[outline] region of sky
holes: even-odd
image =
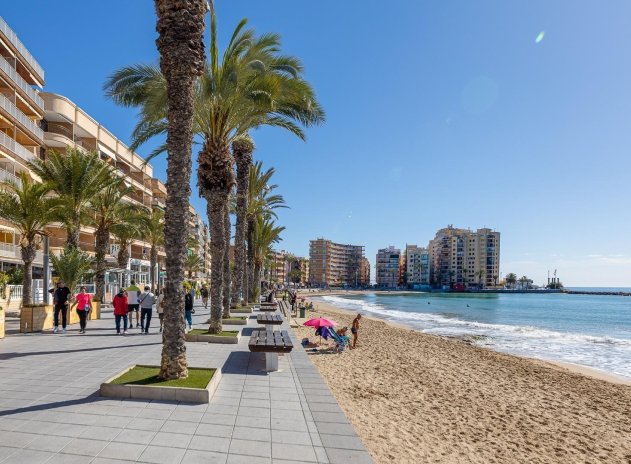
[[[437,230],[450,224],[465,228],[491,227],[501,232],[501,274],[527,275],[540,285],[555,268],[565,286],[631,286],[631,217],[629,210],[631,159],[631,63],[629,54],[631,3],[625,0],[556,2],[533,0],[527,2],[410,0],[374,1],[216,0],[221,45],[225,45],[238,21],[245,17],[257,32],[278,32],[283,38],[283,52],[300,57],[328,117],[325,125],[308,130],[306,143],[277,128],[254,131],[255,158],[277,169],[275,180],[291,209],[280,211],[279,222],[287,228],[278,247],[307,257],[309,240],[323,236],[336,242],[363,245],[373,268],[377,249],[408,244],[426,245]],[[1,0],[0,13],[46,70],[46,89],[71,99],[127,144],[137,119],[135,110],[117,107],[103,95],[102,84],[113,71],[128,64],[157,62],[154,2],[142,0],[81,0],[16,2]],[[165,156],[153,161],[155,176],[165,179]],[[198,197],[194,179],[192,203],[203,213],[206,203]],[[155,144],[140,147],[139,154],[149,153]]]

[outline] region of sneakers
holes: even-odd
[[[62,333],[66,333],[66,328],[63,328],[62,331]]]
[[[53,333],[57,333],[58,332],[58,328],[56,325],[53,330]]]
[[[124,330],[123,335],[127,335],[128,333],[128,331],[126,330]]]

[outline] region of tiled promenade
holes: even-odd
[[[368,463],[372,460],[315,367],[298,343],[290,355],[281,357],[278,372],[267,374],[261,371],[265,361],[262,353],[251,354],[247,349],[248,336],[243,337],[238,345],[187,343],[189,365],[199,367],[223,367],[223,375],[217,391],[208,405],[168,402],[105,399],[98,396],[99,384],[131,364],[157,364],[160,358],[161,338],[155,313],[150,334],[143,337],[136,328],[126,337],[115,335],[112,313],[106,313],[101,321],[89,321],[87,334],[80,336],[76,325],[65,334],[10,335],[0,342],[0,463],[36,464],[41,463],[96,464],[136,462],[173,464],[177,463],[282,464],[313,462],[339,464]],[[195,323],[201,328],[208,317],[208,312],[196,307]],[[252,317],[243,332],[247,335],[257,324]]]

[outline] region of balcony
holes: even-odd
[[[24,59],[41,81],[44,81],[44,71],[43,69],[28,50],[23,44],[12,29],[11,29],[1,16],[0,18],[0,30],[7,38],[17,51]]]
[[[21,260],[21,250],[19,246],[11,244],[5,243],[0,243],[0,257],[5,258]],[[43,254],[41,251],[37,251],[34,263],[39,264],[43,262]]]
[[[44,134],[42,129],[36,125],[36,123],[29,118],[20,110],[7,98],[2,94],[0,92],[0,106],[26,129],[31,133],[36,136],[39,141],[43,141],[43,136]]]
[[[9,63],[5,58],[0,56],[0,70],[6,74],[16,85],[40,110],[44,111],[44,100],[39,96],[38,92],[29,85],[17,72]]]
[[[27,162],[33,161],[36,157],[33,153],[11,138],[2,132],[0,132],[0,145],[4,147]]]

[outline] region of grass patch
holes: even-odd
[[[133,368],[121,376],[113,380],[110,384],[125,385],[123,384],[138,385],[144,385],[170,387],[181,387],[201,389],[205,389],[215,373],[216,369],[194,368],[188,368],[189,375],[186,379],[168,380],[160,379],[158,376],[160,368],[156,366],[144,366],[140,365]]]
[[[189,334],[196,335],[214,335],[219,336],[236,337],[240,331],[236,330],[222,331],[221,333],[215,334],[210,334],[207,329],[192,329],[189,333]]]
[[[223,318],[223,320],[235,319],[240,320],[246,320],[247,318],[247,316],[231,316],[228,318]]]

